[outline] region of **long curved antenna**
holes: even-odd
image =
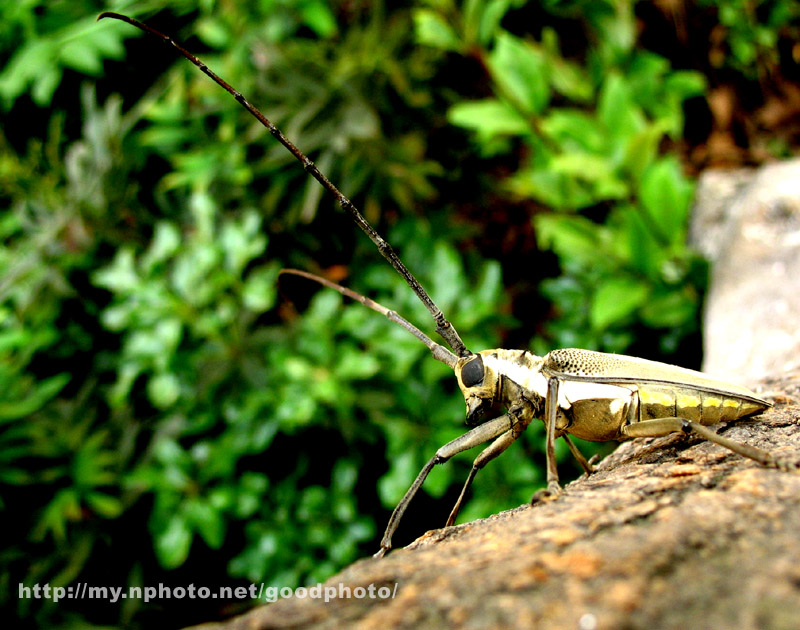
[[[337,291],[341,294],[352,299],[385,316],[391,321],[401,326],[425,344],[431,351],[435,359],[447,365],[454,370],[459,358],[442,345],[436,343],[416,327],[394,311],[390,310],[369,298],[359,294],[347,288],[319,276],[305,271],[294,269],[283,269],[279,272],[279,276],[285,274],[300,276]]]
[[[436,330],[456,354],[462,357],[471,355],[452,324],[448,321],[415,277],[402,262],[390,246],[367,221],[348,198],[343,195],[319,170],[313,162],[304,154],[270,121],[241,94],[211,70],[201,61],[168,36],[133,18],[113,12],[104,12],[99,15],[97,19],[111,18],[125,22],[149,34],[174,47],[178,52],[195,65],[205,74],[228,92],[276,138],[330,194],[334,196],[342,208],[349,213],[355,222],[367,235],[377,247],[381,254],[404,279],[430,312],[436,323]]]

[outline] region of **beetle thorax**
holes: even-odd
[[[515,350],[498,349],[480,352],[488,369],[503,377],[498,385],[505,390],[503,381],[510,381],[530,393],[545,397],[547,392],[547,381],[541,372],[542,358],[524,350]],[[514,392],[500,392],[501,396],[510,394],[514,396]]]

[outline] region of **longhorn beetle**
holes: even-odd
[[[135,19],[107,11],[98,17],[125,21],[170,45],[229,93],[273,135],[338,202],[407,283],[430,312],[436,324],[436,330],[451,349],[438,344],[401,316],[373,301],[332,282],[303,271],[287,270],[283,272],[308,278],[356,300],[404,327],[430,349],[434,358],[453,369],[466,403],[466,423],[474,428],[440,448],[426,464],[392,514],[375,557],[382,557],[391,547],[391,539],[407,507],[434,466],[465,450],[492,441],[476,458],[446,525],[453,524],[476,473],[515,441],[535,417],[545,421],[547,488],[537,493],[532,500],[556,498],[561,492],[554,450],[555,438],[562,437],[587,474],[593,470],[571,440],[569,434],[590,441],[626,440],[637,437],[656,437],[676,433],[692,434],[725,447],[764,466],[790,470],[798,463],[722,436],[706,427],[717,423],[739,419],[762,412],[772,405],[746,388],[719,380],[697,371],[633,357],[576,349],[553,350],[541,358],[525,350],[492,349],[474,353],[467,349],[456,330],[396,254],[354,206],[282,132],[238,92],[172,38]],[[499,405],[507,412],[492,418],[488,413]]]

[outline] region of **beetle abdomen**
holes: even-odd
[[[767,408],[769,404],[731,394],[706,390],[689,386],[644,383],[639,386],[639,411],[640,421],[657,418],[679,417],[694,421],[704,425],[711,425],[721,422],[731,421],[760,412]]]

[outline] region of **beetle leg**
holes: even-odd
[[[563,434],[561,437],[565,440],[572,454],[584,470],[588,476],[595,472],[592,464],[592,460],[587,461],[583,455],[567,434]],[[593,456],[593,460],[597,457]]]
[[[482,468],[490,461],[498,456],[508,448],[519,436],[513,431],[507,431],[495,440],[492,444],[482,451],[474,461],[473,466],[466,480],[459,497],[454,507],[449,516],[445,526],[447,527],[452,525],[457,517],[466,494],[474,479],[478,471]]]
[[[516,421],[506,414],[484,423],[439,448],[436,453],[421,471],[392,514],[382,539],[380,549],[373,557],[380,558],[391,548],[391,540],[407,507],[435,465],[445,462],[453,456],[502,435],[507,432],[512,433]]]
[[[447,521],[445,526],[451,526],[455,521],[467,493],[477,473],[481,469],[489,462],[501,454],[520,437],[533,418],[533,409],[528,405],[521,404],[509,409],[508,415],[512,420],[512,429],[498,437],[495,441],[482,451],[474,461],[473,466],[466,480],[459,497]]]
[[[800,462],[778,457],[767,451],[756,447],[732,440],[717,433],[704,425],[679,417],[670,417],[647,420],[624,426],[621,432],[628,437],[660,437],[675,432],[693,433],[702,438],[720,445],[742,456],[753,460],[764,466],[776,468],[786,471],[794,470],[800,467]]]
[[[535,492],[531,500],[531,504],[546,500],[551,500],[556,498],[561,494],[555,452],[556,425],[558,408],[558,399],[559,381],[557,377],[549,377],[545,405],[546,447],[547,488]]]

